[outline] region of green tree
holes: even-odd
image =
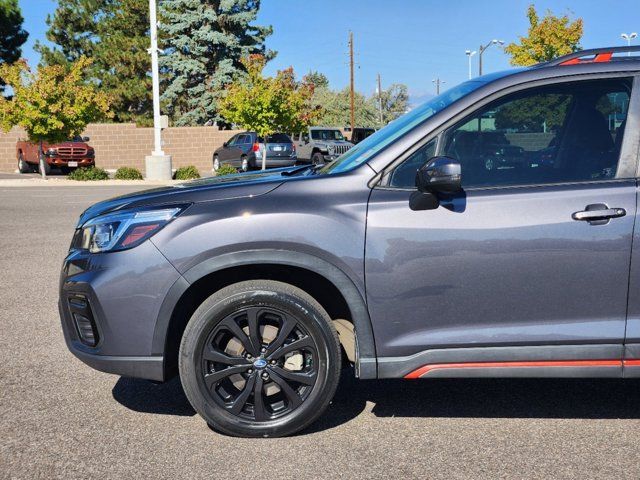
[[[323,73],[316,71],[311,71],[303,77],[304,81],[309,82],[307,83],[313,84],[316,89],[325,88],[329,88],[329,81],[327,77]]]
[[[320,113],[315,122],[314,125],[331,126],[342,128],[350,124],[350,93],[348,88],[338,91],[334,91],[327,88],[320,88],[315,91],[313,99],[314,104],[322,107]],[[377,101],[377,97],[368,99],[359,92],[355,92],[354,99],[355,121],[356,126],[361,127],[376,127],[379,123],[379,113]]]
[[[22,26],[24,20],[19,6],[17,0],[0,0],[0,63],[12,63],[17,61],[21,55],[21,47],[28,38],[28,34],[23,30]],[[4,86],[0,86],[0,92],[4,90]]]
[[[55,13],[47,18],[48,30],[46,36],[53,46],[37,43],[35,49],[41,53],[43,65],[65,65],[84,56],[93,60],[88,73],[100,86],[101,91],[106,92],[112,99],[112,110],[115,120],[121,122],[132,121],[142,125],[149,125],[152,121],[152,107],[150,69],[150,58],[147,51],[149,44],[149,35],[148,0],[59,0]]]
[[[403,84],[396,83],[391,85],[387,89],[382,91],[380,95],[380,99],[382,103],[382,119],[384,125],[394,120],[405,113],[407,111],[409,98],[408,93],[408,87]]]
[[[160,58],[164,87],[162,97],[164,108],[176,125],[197,125],[222,120],[218,104],[225,89],[243,70],[242,59],[253,54],[260,54],[270,59],[274,54],[265,50],[264,39],[272,33],[272,28],[252,25],[256,18],[260,5],[260,0],[165,0],[160,5],[160,16],[166,41],[164,47],[166,54]]]
[[[57,143],[81,134],[89,123],[109,114],[109,98],[104,92],[99,92],[94,84],[86,81],[85,74],[92,61],[81,56],[77,61],[68,65],[40,66],[36,73],[32,72],[24,60],[11,64],[0,65],[0,78],[14,91],[11,98],[0,97],[0,128],[6,132],[15,126],[20,126],[25,130],[30,141],[40,143],[40,155],[41,171],[44,175],[45,169],[43,163],[42,142]]]
[[[547,11],[546,15],[540,20],[534,5],[530,5],[526,13],[530,24],[527,36],[522,36],[519,43],[512,43],[505,47],[505,52],[512,56],[510,61],[512,65],[528,66],[536,63],[548,61],[554,58],[577,51],[581,48],[579,43],[583,33],[583,20],[579,18],[572,22],[568,15],[554,16],[551,11]]]
[[[220,112],[226,120],[248,130],[257,132],[258,136],[265,138],[269,135],[278,132],[294,132],[301,131],[311,125],[318,111],[311,101],[313,93],[313,85],[305,82],[296,82],[294,73],[292,68],[281,71],[274,77],[265,77],[262,73],[266,60],[264,56],[255,54],[242,60],[243,65],[247,72],[246,78],[228,86],[226,90],[226,95],[219,103]],[[265,168],[267,150],[263,149],[262,156],[262,168]]]

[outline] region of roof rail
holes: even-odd
[[[619,47],[607,47],[595,49],[591,49],[579,51],[539,64],[541,66],[563,66],[590,63],[610,62],[613,54],[617,53],[636,52],[640,52],[640,46],[621,46]]]

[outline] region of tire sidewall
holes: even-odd
[[[195,410],[210,424],[225,433],[255,437],[269,437],[286,435],[306,427],[318,417],[332,398],[335,388],[330,379],[339,374],[340,364],[340,350],[326,314],[318,310],[317,306],[289,292],[283,291],[276,292],[275,296],[272,290],[249,289],[230,295],[213,295],[198,308],[190,320],[181,343],[179,363],[181,380],[186,394]],[[262,306],[276,308],[299,319],[316,344],[318,361],[318,377],[312,391],[300,406],[286,416],[258,424],[226,412],[210,398],[201,373],[201,365],[198,359],[204,345],[211,332],[221,320],[235,311],[248,306]]]

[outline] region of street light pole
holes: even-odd
[[[468,78],[471,79],[472,77],[472,63],[471,58],[478,52],[476,51],[466,50],[465,53],[467,55],[468,59]]]
[[[162,149],[161,130],[162,132],[160,109],[159,77],[158,54],[159,51],[157,39],[157,21],[156,0],[149,0],[150,36],[150,40],[151,44],[148,50],[151,56],[152,72],[152,93],[154,125],[154,149],[149,156],[145,156],[145,171],[147,179],[158,180],[170,180],[172,177],[171,156],[165,155]]]
[[[639,35],[635,32],[629,34],[623,33],[621,34],[621,38],[625,39],[627,42],[628,46],[631,46],[631,40],[636,38]],[[628,56],[631,56],[631,52],[628,52]]]
[[[505,41],[494,39],[485,45],[480,45],[479,50],[479,75],[481,76],[483,72],[482,66],[483,68],[482,58],[484,51],[490,47],[492,45],[498,45],[496,44],[503,45]]]

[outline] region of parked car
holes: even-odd
[[[345,139],[340,129],[331,127],[310,127],[307,131],[292,135],[293,140],[298,152],[298,158],[301,162],[305,162],[318,165],[330,162],[334,160],[351,148],[353,144]]]
[[[244,172],[262,168],[262,149],[267,148],[266,168],[295,166],[297,159],[296,148],[288,135],[281,133],[276,133],[267,137],[266,148],[263,138],[258,136],[256,132],[243,132],[234,136],[215,151],[212,158],[213,170],[217,171],[221,165],[228,164]]]
[[[626,57],[626,52],[640,53],[640,46],[578,52],[541,65],[477,77],[434,97],[353,147],[347,154],[321,168],[310,166],[208,179],[122,196],[95,204],[81,214],[61,273],[59,306],[67,347],[86,364],[107,372],[164,382],[178,373],[188,400],[207,422],[226,434],[253,437],[286,436],[307,427],[324,411],[336,391],[344,355],[358,378],[525,377],[640,377],[640,225],[637,208],[640,135],[640,56]],[[545,167],[524,162],[513,168],[488,168],[472,143],[452,146],[458,132],[510,129],[506,141],[529,152],[549,147],[549,124],[557,124],[556,158]],[[604,119],[613,99],[626,127],[615,135]],[[514,106],[524,98],[539,107],[531,114]],[[496,122],[480,122],[487,110],[496,111]]]
[[[89,137],[76,137],[68,141],[56,144],[43,143],[43,151],[45,155],[45,174],[50,173],[52,167],[60,168],[65,175],[75,168],[95,166],[95,149],[88,145]],[[23,140],[19,140],[16,145],[16,153],[18,164],[18,169],[20,173],[27,173],[39,170],[39,143],[32,142]]]
[[[371,128],[365,128],[357,127],[352,130],[350,140],[354,145],[357,144],[369,136],[375,133],[375,129]]]

